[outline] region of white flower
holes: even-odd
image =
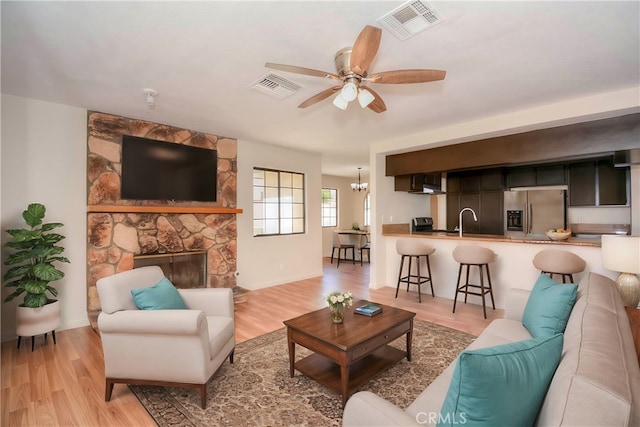
[[[326,300],[329,306],[333,307],[338,306],[348,307],[352,305],[353,301],[353,295],[350,291],[344,292],[335,291],[326,296]]]

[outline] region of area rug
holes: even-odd
[[[208,402],[205,410],[201,409],[199,392],[194,390],[168,387],[130,386],[130,388],[159,426],[340,426],[342,417],[341,397],[334,391],[323,386],[297,372],[292,379],[289,374],[289,367],[286,332],[283,328],[236,345],[234,365],[226,361],[208,384],[207,393]],[[372,391],[404,409],[455,359],[458,353],[473,341],[473,336],[456,330],[415,319],[411,362],[403,359],[388,370],[378,375],[358,389]],[[310,354],[306,349],[296,345],[296,360]],[[406,340],[402,337],[391,345],[406,350]]]

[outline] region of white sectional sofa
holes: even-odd
[[[627,315],[614,281],[594,273],[588,273],[579,284],[576,301],[567,323],[560,362],[555,372],[535,420],[531,420],[530,425],[543,426],[640,426],[640,370]],[[432,414],[439,414],[449,387],[456,363],[455,361],[438,377],[406,408],[402,409],[374,394],[366,391],[356,393],[347,402],[343,416],[343,426],[383,426],[436,425],[438,418]],[[467,349],[471,350],[531,339],[531,334],[522,324],[522,317],[530,291],[519,289],[511,289],[506,300],[505,319],[494,320]]]

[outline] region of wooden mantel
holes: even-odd
[[[166,206],[162,205],[154,206],[124,205],[88,205],[87,210],[88,213],[154,213],[177,214],[181,213],[204,214],[239,214],[243,213],[243,209],[235,208],[209,207],[170,206]]]

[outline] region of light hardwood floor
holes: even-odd
[[[104,402],[104,368],[99,335],[88,327],[57,332],[57,345],[53,345],[50,336],[48,344],[43,344],[42,337],[37,339],[35,352],[30,352],[30,340],[24,341],[20,349],[16,349],[16,340],[2,343],[0,380],[1,384],[1,426],[56,426],[63,425],[86,426],[155,426],[154,421],[125,385],[115,385],[111,402]],[[355,297],[395,306],[415,312],[418,318],[477,335],[494,319],[504,316],[502,310],[488,310],[488,319],[483,319],[481,306],[471,304],[458,304],[456,314],[451,313],[452,299],[423,295],[423,302],[418,304],[415,286],[410,293],[402,288],[395,300],[395,288],[369,289],[369,267],[342,262],[339,269],[324,259],[324,276],[267,288],[247,293],[245,301],[236,305],[236,329],[237,343],[283,327],[282,321],[327,306],[323,297],[333,290],[353,291]]]

